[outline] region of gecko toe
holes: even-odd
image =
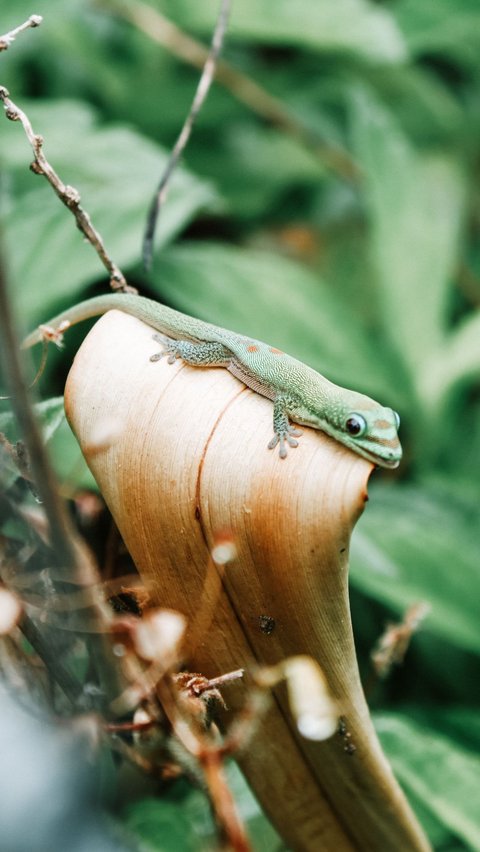
[[[288,430],[289,435],[291,435],[295,437],[299,437],[303,434],[302,430],[296,428],[289,425]]]
[[[268,449],[273,449],[279,445],[279,457],[284,460],[287,456],[287,443],[290,447],[294,448],[298,447],[298,441],[293,437],[293,433],[299,435],[298,431],[289,429],[275,434],[274,435],[268,444]]]

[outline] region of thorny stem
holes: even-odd
[[[43,150],[44,137],[35,133],[26,113],[22,110],[10,99],[9,92],[4,86],[0,86],[0,99],[3,103],[6,116],[9,120],[20,121],[34,153],[34,159],[30,167],[33,172],[44,176],[52,187],[56,194],[73,215],[79,229],[96,251],[101,261],[110,275],[110,286],[116,291],[136,293],[135,289],[129,286],[123,274],[117,265],[112,260],[107,252],[100,234],[94,227],[88,214],[80,204],[80,194],[74,187],[64,184],[45,156]]]
[[[148,215],[143,244],[143,261],[146,269],[150,269],[152,260],[154,236],[160,210],[166,199],[170,179],[176,167],[182,152],[187,144],[196,119],[204,102],[212,83],[218,58],[222,47],[227,27],[231,4],[231,0],[222,0],[221,6],[215,26],[210,49],[206,56],[204,66],[191,107],[174,147],[153,199]]]
[[[38,27],[42,22],[42,16],[34,14],[29,17],[25,22],[0,37],[0,51],[7,50],[10,45],[20,33],[30,28]]]
[[[349,183],[357,183],[359,176],[359,167],[345,150],[329,144],[292,114],[282,101],[274,96],[247,75],[237,70],[227,61],[220,59],[217,64],[214,79],[262,119],[274,125],[287,134],[296,139],[322,161],[330,170]],[[121,0],[97,0],[97,5],[110,9],[116,14],[131,23],[153,40],[160,44],[181,60],[198,68],[202,68],[207,60],[208,52],[204,45],[189,36],[159,12],[140,0],[134,3],[126,3]]]

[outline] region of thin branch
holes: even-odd
[[[30,28],[39,27],[43,20],[42,16],[33,14],[23,23],[7,33],[1,36],[0,37],[0,51],[5,51],[20,33]]]
[[[64,184],[46,158],[43,151],[43,137],[35,133],[25,112],[18,107],[10,98],[8,89],[0,85],[0,99],[3,103],[6,116],[9,120],[20,121],[34,153],[34,159],[30,167],[33,172],[44,176],[52,187],[56,194],[73,215],[79,229],[96,251],[101,261],[110,275],[110,284],[112,289],[124,292],[138,292],[129,286],[122,272],[109,256],[99,233],[94,227],[88,214],[80,205],[80,194],[74,187]]]
[[[244,669],[237,669],[239,670],[232,671],[214,678],[208,679],[197,685],[195,684],[191,687],[194,694],[199,695],[206,691],[216,689],[219,687],[224,685],[229,682],[243,678],[244,673]]]
[[[295,139],[319,158],[324,165],[348,183],[357,183],[359,176],[359,168],[347,151],[326,142],[291,113],[282,101],[271,94],[247,75],[237,70],[227,61],[220,59],[216,65],[215,80],[262,119],[268,122]],[[140,0],[134,3],[125,3],[120,0],[96,0],[97,6],[106,8],[129,22],[181,60],[198,68],[202,68],[207,60],[208,52],[204,45],[189,36],[159,12]]]
[[[143,260],[146,270],[151,267],[153,251],[154,236],[160,210],[167,196],[169,182],[183,151],[187,144],[195,122],[208,93],[213,79],[217,62],[223,43],[227,27],[231,4],[231,0],[222,0],[221,6],[215,26],[210,49],[207,55],[203,69],[191,107],[174,147],[171,155],[160,181],[148,214],[143,244]]]

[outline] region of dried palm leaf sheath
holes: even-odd
[[[292,449],[284,462],[266,448],[272,432],[272,404],[244,387],[223,369],[197,369],[182,364],[150,363],[149,358],[158,348],[148,327],[120,312],[110,312],[95,325],[80,349],[69,376],[66,391],[66,412],[89,464],[143,578],[153,592],[155,604],[183,611],[191,623],[185,654],[190,669],[213,676],[257,662],[273,664],[292,654],[310,654],[322,665],[356,750],[348,755],[341,735],[319,744],[300,737],[289,711],[284,686],[277,688],[274,702],[240,761],[251,786],[288,846],[294,850],[367,850],[371,852],[413,852],[429,848],[379,746],[360,685],[352,635],[347,588],[348,551],[351,531],[363,508],[371,465],[320,433],[306,428],[297,449]],[[206,581],[209,552],[218,533],[228,530],[234,533],[238,557],[226,567],[222,583]],[[228,689],[228,704],[232,712],[244,702],[246,686],[239,684]]]

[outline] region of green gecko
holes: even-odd
[[[83,320],[117,309],[138,318],[160,333],[153,336],[163,344],[163,350],[150,359],[155,361],[167,354],[169,364],[180,358],[189,365],[203,367],[223,367],[254,391],[273,401],[273,423],[274,435],[268,445],[271,450],[278,445],[281,459],[287,456],[287,445],[297,448],[300,432],[289,421],[321,430],[361,456],[378,465],[387,468],[397,468],[403,453],[398,437],[399,418],[397,413],[362,394],[334,384],[310,367],[267,344],[186,315],[147,298],[125,294],[109,294],[87,300],[72,307],[29,335],[23,343],[25,349],[48,337],[49,326],[60,331]]]

